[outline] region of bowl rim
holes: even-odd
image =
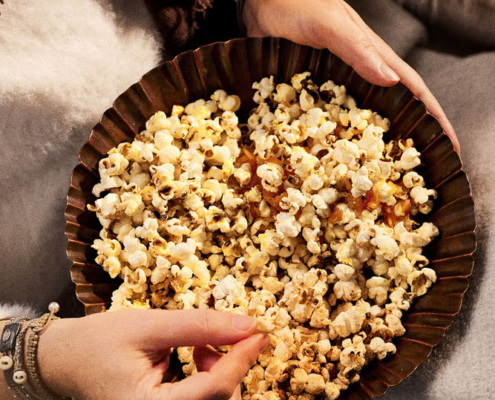
[[[301,48],[313,49],[308,46],[300,45],[283,38],[265,37],[267,38],[237,38],[226,41],[221,41],[208,44],[193,50],[188,50],[177,55],[172,59],[161,63],[147,72],[136,82],[123,92],[112,102],[112,106],[105,110],[100,118],[92,129],[87,141],[83,145],[78,156],[79,163],[75,166],[71,174],[69,189],[66,198],[66,204],[64,215],[66,223],[64,232],[67,240],[66,253],[72,264],[70,269],[71,279],[76,284],[76,295],[79,301],[85,305],[85,311],[87,315],[94,313],[89,311],[88,304],[81,299],[78,289],[91,284],[83,284],[75,279],[75,268],[83,263],[79,260],[74,259],[70,245],[81,244],[71,236],[72,223],[70,209],[73,190],[77,190],[74,184],[76,174],[81,168],[90,173],[94,173],[82,158],[83,150],[96,135],[95,130],[102,122],[106,115],[113,111],[120,115],[115,104],[137,85],[142,85],[143,81],[155,71],[167,66],[174,66],[179,69],[178,63],[189,54],[199,54],[204,51],[210,50],[218,46],[232,46],[248,42],[271,43],[279,49],[281,45],[289,43]],[[444,325],[440,340],[434,344],[426,343],[430,348],[424,360],[417,363],[410,373],[400,379],[395,383],[385,382],[386,387],[382,394],[368,393],[370,398],[379,397],[386,393],[389,387],[397,385],[407,378],[422,364],[430,357],[432,351],[439,343],[443,342],[447,329],[453,324],[455,316],[461,312],[464,296],[469,287],[469,277],[473,275],[474,263],[474,254],[478,246],[477,232],[478,228],[478,217],[473,195],[472,188],[469,178],[465,171],[460,154],[456,152],[460,165],[459,169],[445,179],[446,181],[460,172],[465,178],[469,188],[469,194],[463,197],[471,200],[473,209],[474,226],[472,230],[474,237],[474,248],[461,256],[470,258],[470,268],[467,274],[456,275],[456,277],[466,278],[467,282],[465,289],[460,294],[460,303],[457,311],[449,313],[452,318],[450,322]],[[452,140],[446,135],[437,118],[429,112],[423,102],[416,97],[409,89],[399,82],[396,86],[401,86],[411,94],[414,102],[418,102],[423,106],[425,113],[433,118],[442,131],[427,147],[433,144],[444,136],[448,138],[453,149]],[[105,303],[94,303],[93,305],[104,307]],[[372,84],[369,93],[377,86]],[[358,74],[350,67],[354,74]],[[456,197],[452,202],[458,201]],[[386,358],[396,357],[393,355]],[[348,392],[344,391],[341,396]],[[330,52],[333,57],[338,58]],[[404,316],[409,313],[405,311]],[[323,49],[321,51],[329,51]]]

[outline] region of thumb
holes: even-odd
[[[219,361],[223,356],[223,355],[214,350],[211,346],[207,346],[203,347],[199,346],[194,348],[194,360],[196,364],[198,371],[210,371],[217,361]],[[238,384],[232,396],[229,400],[242,400],[241,389],[240,384]]]
[[[211,346],[196,346],[193,353],[194,361],[197,367],[198,371],[206,371],[206,372],[210,371],[217,361],[221,359],[223,355],[214,350]]]
[[[200,372],[177,383],[166,383],[155,388],[152,398],[174,400],[179,399],[200,400],[228,400],[235,392],[236,388],[256,360],[262,350],[265,348],[269,341],[267,336],[261,334],[257,334],[234,345],[229,353],[218,359],[208,372]]]

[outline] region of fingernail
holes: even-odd
[[[382,75],[388,80],[393,81],[397,81],[397,83],[400,79],[400,77],[389,67],[385,64],[382,64],[380,68]]]
[[[259,346],[259,350],[260,352],[264,350],[267,346],[269,344],[270,340],[269,336],[265,334],[261,334],[263,335],[263,337],[260,341]]]
[[[238,315],[233,315],[233,324],[234,328],[240,331],[248,331],[253,329],[256,323],[254,318],[248,316]]]

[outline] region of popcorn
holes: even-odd
[[[262,79],[259,83],[253,83],[252,87],[253,89],[257,89],[257,91],[254,96],[254,100],[256,103],[260,103],[264,100],[268,98],[275,88],[274,83],[273,76],[269,78],[266,77]]]
[[[283,103],[286,102],[290,103],[294,101],[296,98],[296,92],[294,88],[287,84],[283,83],[276,86],[276,92],[273,96],[273,100],[279,103]]]
[[[294,215],[302,208],[307,204],[309,199],[307,195],[304,194],[299,190],[292,188],[286,188],[287,197],[283,197],[280,203],[281,208],[289,211],[289,213]]]
[[[356,301],[361,298],[362,292],[355,278],[355,272],[353,268],[347,265],[343,264],[337,264],[334,269],[335,274],[339,280],[335,283],[334,288],[334,292],[338,299],[341,299],[345,301]]]
[[[296,220],[294,216],[288,213],[281,212],[277,215],[275,224],[276,230],[282,239],[286,237],[297,237],[301,229],[301,225]]]
[[[429,200],[429,196],[436,198],[437,194],[435,190],[432,189],[428,190],[423,187],[419,186],[415,186],[411,189],[410,193],[411,197],[416,204],[424,204]]]
[[[390,261],[394,259],[394,258],[398,256],[400,250],[399,245],[394,239],[386,234],[382,231],[376,233],[376,237],[371,240],[371,243],[377,247],[376,254],[379,256],[383,256],[386,260]]]
[[[368,289],[368,294],[369,298],[374,299],[377,305],[382,305],[386,303],[388,299],[389,280],[382,277],[373,277],[366,281],[366,285]]]
[[[221,90],[217,90],[211,97],[211,99],[217,102],[218,106],[221,110],[234,112],[238,110],[240,106],[240,98],[235,95],[227,95],[226,91]]]
[[[97,199],[88,209],[95,212],[103,228],[92,246],[97,252],[96,261],[112,277],[124,281],[113,294],[110,311],[131,308],[157,308],[172,309],[208,308],[256,317],[259,331],[269,334],[271,340],[243,381],[245,400],[335,399],[357,379],[364,365],[374,359],[380,360],[397,351],[391,340],[406,333],[401,319],[416,297],[424,295],[438,277],[421,250],[440,233],[432,223],[416,224],[411,218],[418,213],[430,213],[437,194],[413,168],[420,164],[420,154],[410,139],[384,143],[383,137],[391,122],[368,109],[360,109],[344,87],[329,81],[318,87],[307,72],[294,75],[290,83],[276,83],[272,76],[253,84],[256,106],[245,123],[239,120],[240,98],[217,89],[208,100],[200,99],[184,106],[174,106],[169,117],[160,111],[151,117],[137,139],[111,150],[99,163],[100,182],[92,189]],[[178,353],[186,374],[197,372],[190,348],[179,348]]]
[[[363,196],[368,191],[373,187],[373,182],[369,178],[368,169],[364,166],[357,171],[357,172],[353,174],[351,179],[352,181],[352,188],[351,193],[353,197]]]
[[[263,164],[258,167],[256,172],[257,176],[262,179],[262,185],[264,189],[275,193],[279,191],[279,187],[282,186],[283,180],[283,174],[284,172],[282,167],[276,164],[272,163],[266,163],[268,164]]]
[[[318,192],[326,203],[330,205],[334,203],[339,197],[339,192],[334,188],[325,188],[323,189],[322,189]]]
[[[355,160],[359,155],[359,147],[354,143],[350,141],[346,140],[338,140],[335,144],[335,148],[333,154],[335,160],[343,165],[347,165],[349,166],[354,165]]]
[[[299,92],[303,89],[303,84],[305,83],[307,78],[309,78],[310,74],[309,72],[303,72],[305,73],[295,74],[291,79],[291,83],[294,88],[297,92]]]
[[[379,360],[384,359],[387,355],[391,354],[395,354],[396,348],[393,343],[386,343],[382,338],[378,337],[374,337],[370,342],[368,348],[370,352],[374,353]]]
[[[417,173],[418,172],[412,171],[407,173],[403,176],[403,180],[404,186],[409,189],[410,189],[414,187],[420,187],[424,186],[424,179]]]
[[[192,239],[187,239],[187,243],[177,243],[179,244],[172,243],[170,250],[170,257],[179,260],[183,260],[188,258],[194,254],[196,250],[196,242]]]
[[[99,163],[99,169],[100,175],[105,176],[111,176],[120,175],[124,173],[126,169],[129,165],[129,160],[125,158],[122,154],[118,153],[111,153],[107,158],[103,158]]]
[[[396,170],[400,171],[409,170],[417,166],[421,163],[420,158],[419,159],[420,153],[413,147],[412,147],[405,150],[402,155],[400,160],[395,163]]]
[[[347,305],[347,310],[339,313],[330,323],[330,340],[340,336],[343,338],[347,337],[353,333],[357,333],[361,329],[366,318],[366,313],[370,308],[369,304],[360,299],[355,306],[348,306],[352,303],[343,303]]]
[[[429,268],[424,268],[419,271],[415,270],[408,276],[407,281],[411,287],[411,291],[414,295],[418,296],[422,296],[426,293],[428,288],[432,285],[432,283],[436,282],[437,277],[435,271]]]
[[[345,369],[344,372],[346,374],[352,370],[359,371],[364,366],[366,359],[365,357],[366,353],[366,348],[363,342],[363,338],[359,335],[355,335],[352,339],[347,339],[342,342],[343,348],[340,357],[340,362]]]

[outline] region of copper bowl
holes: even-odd
[[[320,84],[329,79],[346,86],[361,107],[371,109],[390,119],[392,125],[384,140],[411,137],[422,154],[422,164],[419,168],[428,186],[437,190],[439,195],[433,212],[423,219],[433,222],[440,230],[440,236],[424,250],[439,278],[431,290],[416,301],[403,319],[407,333],[396,340],[397,353],[381,362],[370,365],[362,374],[361,380],[342,394],[341,399],[371,399],[384,394],[388,387],[399,383],[413,372],[430,354],[433,346],[438,344],[460,309],[473,267],[473,255],[476,245],[474,204],[468,179],[462,168],[461,160],[436,119],[427,112],[424,105],[402,84],[387,88],[375,86],[362,79],[354,70],[328,51],[298,45],[287,40],[272,38],[259,39],[249,38],[208,45],[182,54],[150,71],[115,100],[113,107],[107,110],[93,130],[88,141],[83,147],[79,156],[80,163],[73,171],[65,209],[68,258],[73,262],[71,277],[76,286],[76,295],[85,306],[86,314],[98,313],[110,305],[111,295],[119,284],[94,262],[96,252],[90,247],[101,228],[95,214],[87,211],[86,205],[95,201],[90,189],[99,181],[98,161],[106,156],[107,151],[124,141],[131,141],[143,129],[148,118],[158,110],[169,113],[174,103],[183,105],[200,98],[206,98],[215,90],[221,88],[240,97],[242,101],[241,114],[254,107],[252,83],[266,76],[274,75],[276,82],[287,82],[296,72],[311,71],[313,79]]]

